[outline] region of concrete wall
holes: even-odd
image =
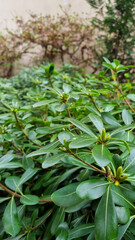
[[[0,0],[0,32],[3,32],[6,26],[12,29],[16,28],[15,27],[15,25],[12,19],[16,16],[23,16],[24,18],[28,18],[29,12],[32,12],[38,14],[43,13],[41,14],[47,15],[45,14],[50,14],[54,15],[61,12],[59,5],[61,5],[66,8],[67,8],[69,3],[71,6],[70,12],[77,12],[82,15],[82,12],[86,13],[86,12],[90,14],[92,17],[93,13],[93,9],[92,11],[90,7],[86,0]]]

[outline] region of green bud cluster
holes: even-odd
[[[110,137],[110,136],[108,133],[106,136],[106,131],[104,127],[102,130],[101,136],[100,134],[98,137],[98,142],[100,143],[104,143],[108,141]]]
[[[115,184],[117,187],[122,181],[123,183],[126,179],[127,181],[128,175],[126,175],[122,176],[123,172],[122,166],[119,166],[117,169],[116,175],[116,179]]]

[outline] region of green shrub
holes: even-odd
[[[102,46],[98,48],[97,49],[97,54],[99,58],[99,62],[103,61],[101,60],[101,56],[105,56],[111,60],[113,59],[117,59],[123,64],[135,64],[135,27],[134,29],[135,21],[135,1],[133,0],[129,1],[125,0],[113,0],[115,1],[108,0],[105,2],[101,0],[95,1],[97,0],[87,0],[92,7],[99,9],[99,14],[93,20],[93,24],[97,27],[100,32],[100,34],[98,34],[98,46]]]
[[[0,239],[17,239],[64,240],[77,239],[97,240],[128,239],[134,239],[135,185],[135,138],[134,134],[135,124],[135,83],[130,82],[119,84],[119,73],[128,70],[130,66],[125,67],[116,60],[109,62],[106,58],[104,64],[106,70],[95,75],[77,72],[69,65],[64,66],[62,70],[56,71],[53,64],[42,66],[29,70],[23,70],[20,75],[6,80],[1,78],[0,124],[0,190],[1,194],[0,201]]]

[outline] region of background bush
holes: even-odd
[[[88,0],[87,0],[92,7],[97,9],[98,11],[97,17],[93,18],[93,22],[94,26],[101,32],[98,35],[98,43],[99,43],[96,51],[100,64],[101,64],[100,60],[104,56],[111,60],[116,59],[117,59],[123,64],[135,64],[135,27],[134,29],[135,21],[135,1],[133,0],[129,1],[123,0],[113,0],[115,1],[107,0],[104,4],[104,1]]]

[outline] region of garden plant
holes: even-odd
[[[17,76],[7,79],[0,79],[0,151],[0,239],[11,240],[54,240],[84,240],[126,240],[135,238],[135,130],[135,89],[134,76],[125,73],[134,66],[124,66],[117,60],[110,61],[105,58],[103,65],[105,70],[93,75],[76,71],[72,65],[66,63],[61,70],[55,70],[54,63],[39,66],[31,69],[25,69]],[[123,72],[124,79],[123,83],[119,83],[119,75]]]
[[[98,40],[95,48],[95,52],[97,53],[98,60],[101,66],[102,61],[102,57],[100,56],[105,56],[111,60],[116,59],[117,59],[123,64],[135,64],[135,28],[134,29],[135,21],[135,1],[133,0],[129,1],[125,0],[105,0],[107,1],[99,0],[87,0],[87,1],[91,6],[97,10],[98,14],[94,17],[92,22],[93,22],[94,27],[98,29],[99,33],[98,34]]]

